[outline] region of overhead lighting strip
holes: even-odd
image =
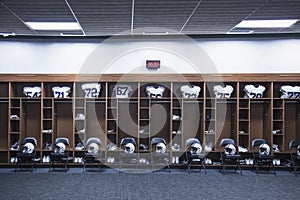
[[[51,31],[51,30],[55,31],[56,30],[60,31],[67,30],[81,30],[81,28],[77,22],[26,22],[24,23],[32,29],[35,30],[46,30]]]
[[[240,22],[240,23],[235,26],[235,28],[287,28],[291,26],[297,22],[299,20],[295,19],[281,19],[279,20],[244,20]]]

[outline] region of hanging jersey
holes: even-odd
[[[262,98],[263,96],[263,92],[264,92],[266,88],[264,86],[260,85],[259,84],[256,88],[254,85],[247,85],[244,87],[244,91],[245,93],[244,98]]]
[[[281,97],[282,98],[300,98],[300,86],[294,86],[284,85],[280,87]]]
[[[198,86],[194,86],[190,87],[189,85],[184,85],[180,87],[180,90],[182,94],[183,99],[184,98],[197,98],[201,90],[202,89]]]
[[[221,86],[223,85],[216,85],[213,87],[213,91],[214,93],[216,98],[230,98],[231,95],[234,89],[231,85]]]
[[[114,91],[116,98],[128,98],[130,93],[131,93],[133,89],[132,88],[131,86],[127,85],[117,84],[114,89]]]
[[[146,92],[148,95],[148,97],[153,98],[162,98],[163,96],[163,92],[164,94],[165,88],[162,86],[155,87],[153,86],[147,86],[146,88]]]
[[[24,93],[26,97],[31,98],[37,98],[41,96],[41,87],[37,86],[33,87],[24,87],[23,89],[23,93]]]
[[[71,88],[66,86],[62,87],[56,86],[52,88],[53,94],[55,99],[56,98],[69,98],[69,94],[71,93]]]
[[[99,96],[101,88],[101,84],[99,83],[86,83],[81,86],[82,89],[85,93],[85,97],[88,98],[97,98]]]

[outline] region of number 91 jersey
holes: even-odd
[[[85,97],[88,98],[97,98],[99,96],[101,89],[101,84],[99,83],[86,83],[81,86],[82,89],[85,93]]]
[[[31,98],[37,98],[41,96],[41,87],[37,86],[33,87],[24,87],[23,89],[23,93],[24,93],[26,97]]]
[[[56,86],[54,87],[52,87],[52,91],[53,91],[54,98],[69,98],[69,94],[71,93],[71,88],[66,86],[62,87]]]
[[[281,97],[282,98],[300,98],[300,86],[294,86],[284,85],[280,87]]]

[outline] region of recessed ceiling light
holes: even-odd
[[[233,30],[226,32],[226,34],[250,34],[254,32],[253,30]]]
[[[284,19],[286,20],[244,20],[240,22],[240,23],[235,26],[237,28],[286,28],[291,26],[297,22],[299,20],[295,19],[288,19],[290,20]]]
[[[38,30],[81,30],[81,29],[80,25],[76,22],[26,22],[26,25],[30,27],[31,29]]]
[[[0,32],[0,36],[1,35],[4,37],[13,36],[17,35],[13,32]]]
[[[169,32],[143,32],[143,35],[165,35],[169,34]]]

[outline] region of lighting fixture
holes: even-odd
[[[295,19],[282,19],[280,20],[244,20],[240,22],[240,23],[235,26],[237,28],[286,28],[291,26],[297,22],[299,20]]]
[[[38,30],[81,30],[81,29],[80,25],[76,22],[26,22],[26,25],[30,27],[31,29]]]

